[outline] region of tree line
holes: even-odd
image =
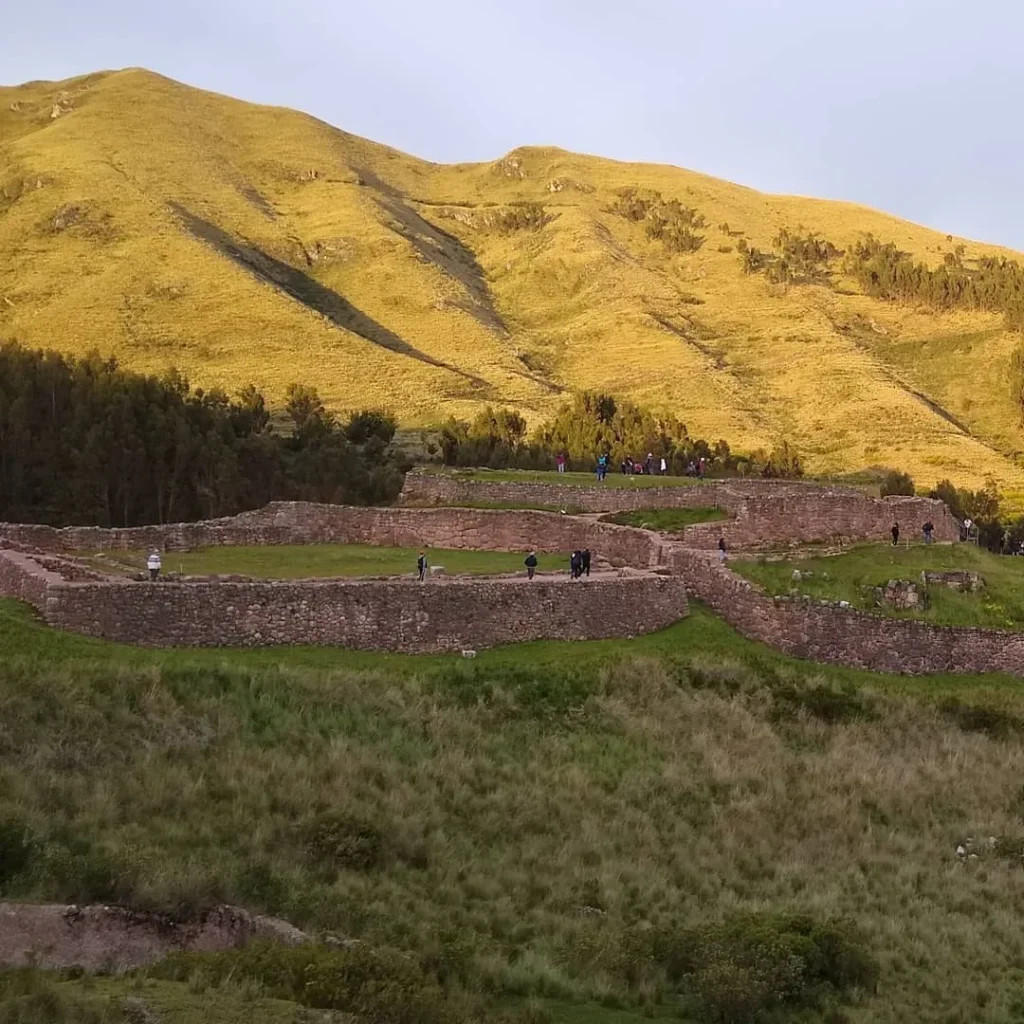
[[[619,191],[616,201],[610,206],[610,211],[635,223],[643,223],[648,237],[653,240],[661,241],[670,252],[681,253],[697,252],[705,242],[705,236],[696,233],[706,225],[706,220],[695,208],[689,207],[676,200],[666,200],[659,191],[629,188]]]
[[[784,441],[769,451],[762,449],[743,455],[735,454],[725,440],[714,442],[691,437],[684,423],[672,413],[657,413],[634,402],[599,393],[581,392],[562,405],[553,417],[529,432],[525,418],[515,410],[487,407],[470,421],[451,418],[443,424],[436,442],[426,438],[428,453],[439,456],[446,465],[468,467],[551,469],[558,454],[566,454],[570,468],[591,471],[599,454],[609,454],[613,471],[625,460],[643,461],[649,452],[659,465],[664,456],[670,473],[682,475],[703,459],[708,474],[756,475],[770,477],[798,477],[804,473],[800,458],[793,447]]]
[[[251,385],[232,398],[220,389],[195,389],[176,371],[160,377],[129,372],[96,353],[80,360],[7,343],[0,345],[0,519],[66,525],[129,526],[220,517],[260,506],[272,500],[305,500],[363,504],[390,500],[400,491],[406,466],[392,444],[397,422],[387,412],[361,411],[341,421],[325,408],[315,389],[295,383],[288,390],[282,429],[275,429],[265,397]]]

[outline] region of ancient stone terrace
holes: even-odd
[[[410,652],[454,650],[544,638],[577,639],[633,636],[669,625],[687,614],[687,596],[700,600],[743,634],[800,657],[882,671],[914,673],[1000,671],[1024,676],[1024,634],[941,626],[874,615],[801,599],[775,598],[720,563],[712,549],[723,536],[731,549],[754,550],[774,545],[886,539],[895,518],[910,536],[931,520],[938,540],[955,541],[958,526],[940,502],[917,498],[875,499],[853,489],[786,483],[716,482],[685,487],[626,490],[492,483],[411,473],[400,508],[359,508],[285,502],[223,520],[115,530],[0,524],[0,593],[29,602],[53,626],[124,642],[154,645],[248,645],[313,643]],[[74,561],[75,552],[297,543],[349,543],[489,550],[559,552],[589,546],[607,568],[583,583],[573,583],[564,575],[445,579],[420,585],[406,579],[234,580],[212,578],[146,583],[108,577]],[[443,501],[557,504],[571,488],[573,506],[663,507],[667,500],[728,511],[729,520],[690,527],[673,536],[601,522],[592,516],[525,510],[437,507]],[[410,507],[429,500],[431,507]]]

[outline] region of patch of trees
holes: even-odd
[[[763,273],[772,283],[785,284],[823,284],[828,282],[833,262],[845,254],[833,244],[811,232],[804,234],[792,233],[784,227],[772,241],[775,251],[765,252],[749,245],[745,239],[741,239],[737,246],[745,274]]]
[[[387,413],[366,410],[341,421],[325,408],[314,388],[293,384],[287,395],[285,432],[274,431],[264,395],[250,385],[232,399],[221,390],[192,389],[182,375],[173,372],[161,378],[123,371],[114,360],[95,355],[79,360],[9,344],[0,345],[0,519],[66,525],[128,526],[219,517],[277,500],[307,500],[362,504],[390,500],[400,491],[406,466],[391,445],[397,421]]]
[[[705,218],[694,208],[686,206],[677,200],[666,200],[659,191],[630,188],[619,192],[616,202],[610,207],[611,211],[635,223],[643,223],[648,238],[661,242],[672,253],[691,253],[700,249],[706,239],[698,231],[706,226]]]
[[[1024,330],[1024,270],[1016,261],[1001,257],[981,257],[973,267],[966,265],[962,245],[945,254],[942,266],[932,269],[902,251],[893,243],[882,243],[869,234],[850,251],[845,262],[845,268],[857,281],[865,293],[875,298],[898,302],[918,302],[942,310],[963,309],[1004,313],[1008,327],[1013,330]]]
[[[591,471],[599,455],[609,453],[613,470],[627,459],[643,461],[650,452],[658,466],[663,456],[671,473],[681,475],[704,458],[707,474],[758,475],[768,477],[797,477],[803,474],[801,460],[793,447],[784,442],[770,451],[758,450],[747,455],[735,455],[726,441],[711,442],[691,437],[684,423],[673,414],[658,414],[627,400],[621,400],[605,394],[582,392],[563,405],[554,416],[529,433],[525,419],[515,410],[487,408],[470,421],[451,418],[443,425],[435,451],[446,465],[468,467],[552,469],[557,454],[567,454],[570,468]]]

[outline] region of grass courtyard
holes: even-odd
[[[598,483],[595,472],[567,472],[508,469],[502,470],[480,469],[452,469],[437,466],[425,468],[431,472],[484,482],[534,484],[538,483],[571,486],[599,486],[614,489],[689,486],[698,485],[705,481],[690,477],[669,475],[625,475],[618,472],[610,472],[602,483]]]
[[[725,520],[729,518],[728,513],[716,508],[669,508],[665,509],[645,509],[614,513],[602,516],[600,521],[621,525],[631,526],[658,532],[673,533],[694,525]]]
[[[853,607],[901,617],[913,617],[940,624],[1008,629],[1024,629],[1024,558],[995,555],[972,544],[893,546],[886,544],[865,544],[837,556],[733,561],[730,567],[779,596],[794,591],[817,598],[848,601]],[[961,593],[935,585],[928,587],[929,607],[907,613],[875,606],[874,588],[896,578],[918,582],[924,570],[966,570],[980,573],[987,585],[978,593]],[[794,570],[800,571],[802,579],[793,579]]]
[[[338,544],[217,546],[185,552],[167,552],[163,557],[163,571],[196,575],[238,575],[271,579],[287,579],[409,575],[415,573],[419,549],[368,545]],[[431,566],[443,566],[447,575],[495,575],[525,571],[523,563],[527,552],[512,552],[434,549],[426,548],[426,555]],[[139,571],[145,568],[146,551],[104,553],[91,559],[92,564],[105,569]],[[538,572],[568,570],[568,555],[538,553]]]

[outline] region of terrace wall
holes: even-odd
[[[688,614],[685,583],[680,577],[604,574],[576,583],[564,576],[481,579],[455,578],[418,583],[407,580],[204,581],[141,583],[126,581],[68,582],[22,553],[0,550],[0,592],[33,603],[50,625],[110,640],[147,646],[251,646],[297,644],[322,644],[372,650],[438,652],[541,639],[573,640],[628,637],[663,628]]]

